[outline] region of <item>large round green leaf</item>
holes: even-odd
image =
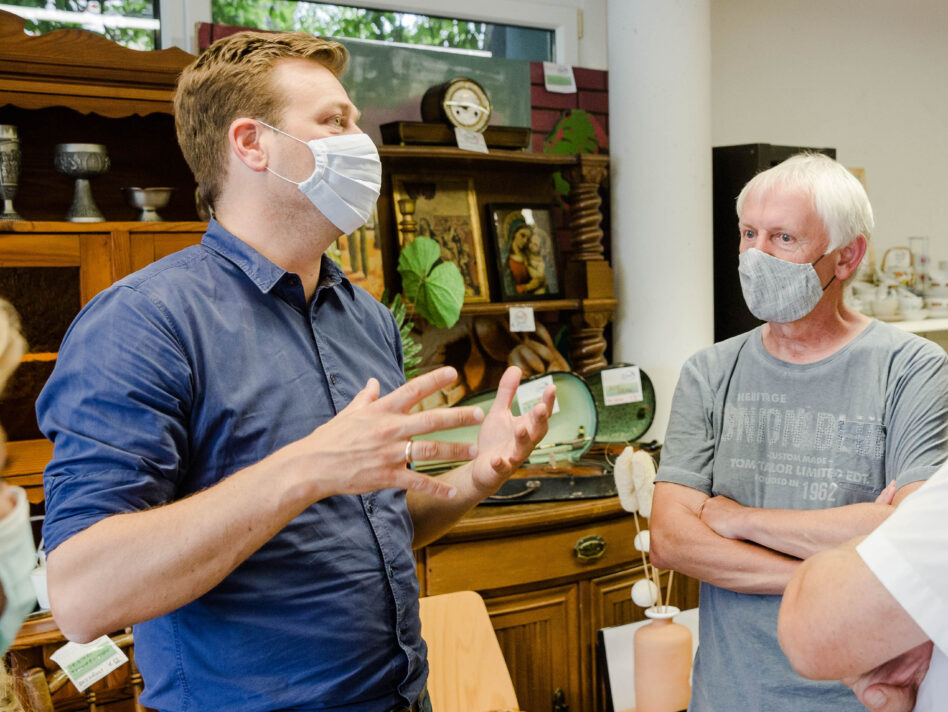
[[[402,279],[402,285],[405,296],[408,301],[414,303],[420,286],[434,266],[440,260],[441,252],[440,247],[437,242],[432,239],[424,237],[417,237],[400,252],[397,268]]]
[[[437,242],[429,238],[419,237],[401,251],[398,266],[406,299],[413,304],[418,314],[437,327],[449,327],[454,325],[459,317],[465,291],[463,279],[456,265],[450,262],[441,261],[441,249]]]
[[[435,266],[420,286],[414,304],[419,314],[430,321],[433,325],[444,328],[452,326],[458,321],[465,291],[463,279],[456,265],[450,262],[442,262]]]

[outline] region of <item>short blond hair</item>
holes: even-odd
[[[177,138],[183,154],[196,179],[200,198],[212,207],[220,193],[227,170],[227,131],[234,120],[244,116],[278,124],[285,108],[287,98],[276,91],[271,78],[277,60],[289,58],[310,59],[323,65],[338,77],[348,62],[348,50],[338,42],[300,32],[269,33],[244,31],[216,41],[181,73],[174,99],[174,108]]]

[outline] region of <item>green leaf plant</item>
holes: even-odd
[[[389,306],[399,328],[402,342],[405,375],[407,380],[417,375],[421,359],[421,347],[411,334],[414,313],[437,327],[447,328],[452,326],[458,321],[465,294],[464,281],[456,264],[441,260],[441,247],[434,239],[417,236],[412,242],[401,250],[397,267],[402,280],[404,299],[398,293],[389,301],[387,291],[382,300]]]

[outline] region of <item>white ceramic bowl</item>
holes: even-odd
[[[872,310],[875,315],[884,317],[893,316],[896,314],[898,307],[898,300],[891,298],[885,299],[876,299],[872,300]]]
[[[928,311],[924,309],[903,309],[902,312],[903,318],[908,321],[916,321],[924,319],[928,316]]]

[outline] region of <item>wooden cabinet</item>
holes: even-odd
[[[200,241],[206,225],[200,222],[154,223],[135,222],[79,224],[60,222],[0,222],[0,295],[11,301],[20,315],[29,349],[11,380],[0,403],[0,420],[9,435],[8,460],[2,474],[12,483],[24,487],[35,510],[42,512],[42,472],[52,453],[51,444],[42,437],[36,421],[34,403],[54,365],[59,344],[69,325],[82,306],[100,291],[115,281],[159,258]]]
[[[484,597],[515,685],[521,708],[533,712],[560,712],[605,709],[605,695],[599,680],[596,656],[596,638],[598,629],[644,619],[643,611],[631,603],[630,588],[643,575],[641,554],[631,544],[636,532],[633,518],[623,511],[615,497],[601,500],[526,505],[477,507],[444,537],[418,553],[418,568],[423,594],[431,595],[466,589],[476,590]],[[672,593],[672,603],[684,609],[697,606],[697,581],[677,577]],[[597,536],[604,545],[600,556],[584,560],[577,554],[579,542]]]

